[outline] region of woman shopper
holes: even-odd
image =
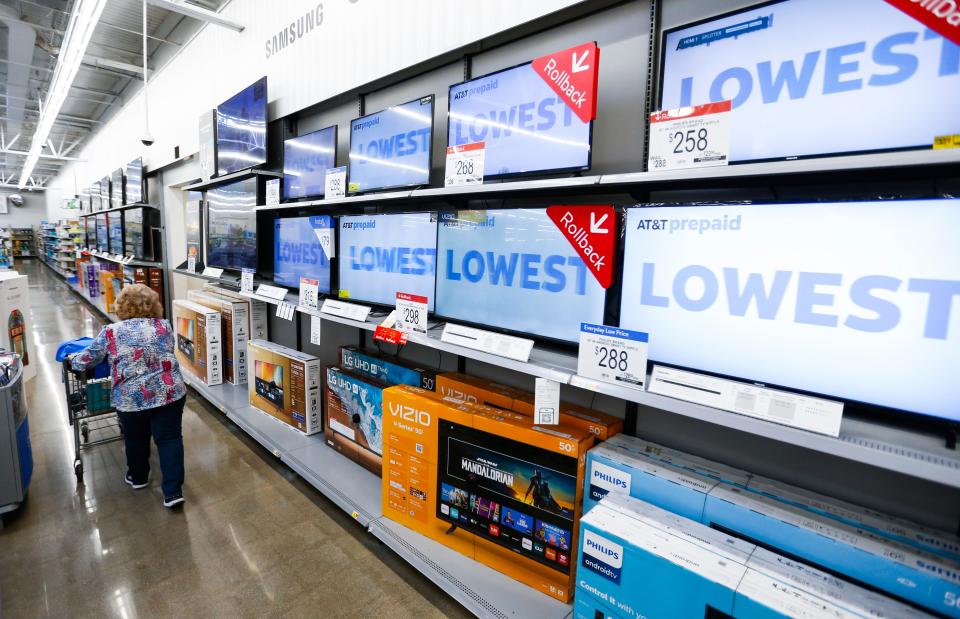
[[[162,475],[163,505],[170,508],[183,504],[184,454],[182,435],[182,415],[186,397],[186,389],[174,351],[174,336],[170,322],[162,318],[163,310],[158,294],[143,284],[132,284],[123,289],[116,302],[120,322],[105,326],[88,348],[72,358],[71,365],[74,370],[79,371],[98,365],[105,357],[109,359],[113,384],[111,403],[117,411],[123,433],[127,463],[125,482],[137,490],[149,486],[150,438],[156,443]]]

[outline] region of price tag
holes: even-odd
[[[374,334],[374,340],[396,345],[403,345],[407,343],[407,333],[381,325],[376,327]]]
[[[396,319],[395,328],[401,331],[408,332],[426,333],[427,329],[428,301],[428,297],[410,294],[401,292],[396,292]]]
[[[577,374],[587,379],[592,379],[643,389],[646,377],[648,334],[643,332],[586,323],[581,323]]]
[[[278,303],[276,311],[276,316],[284,319],[290,321],[292,320],[296,310],[295,305],[282,301]]]
[[[280,201],[280,179],[270,179],[266,181],[266,194],[265,199],[266,205],[271,206],[279,205]]]
[[[533,347],[533,340],[506,335],[447,322],[441,335],[441,341],[516,360],[524,363],[528,361]]]
[[[731,100],[656,112],[650,115],[650,127],[648,171],[670,170],[684,168],[727,165],[729,156]]]
[[[241,282],[240,293],[251,294],[253,293],[253,287],[254,269],[244,268],[241,274]]]
[[[540,425],[559,425],[560,383],[546,378],[536,378],[535,383],[535,395],[534,412],[535,424]]]
[[[196,257],[192,255],[188,257],[187,264],[187,271],[192,274],[196,272]]]
[[[219,278],[223,275],[223,269],[221,268],[211,267],[209,266],[204,268],[202,275],[206,277]]]
[[[325,186],[324,199],[330,199],[343,198],[346,194],[347,182],[346,178],[347,174],[347,166],[338,167],[327,169],[325,175]]]
[[[318,280],[301,277],[300,280],[299,305],[307,309],[316,310],[319,308],[318,296],[319,298]]]
[[[327,298],[322,304],[320,312],[361,322],[365,322],[371,309],[370,307]]]
[[[321,345],[321,339],[322,319],[318,316],[314,315],[311,316],[310,331],[310,343],[316,345]]]
[[[445,186],[457,186],[482,184],[484,176],[485,148],[485,142],[477,142],[456,146],[448,146],[445,170]]]
[[[288,293],[287,289],[266,284],[260,284],[257,289],[255,295],[269,298],[278,301],[283,301]]]

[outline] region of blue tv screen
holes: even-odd
[[[332,236],[333,218],[327,215],[275,219],[274,250],[274,282],[284,286],[299,288],[301,277],[318,280],[319,293],[330,293],[330,261],[321,246],[317,234],[317,230],[327,230]]]
[[[430,173],[434,100],[433,95],[399,105],[353,120],[351,127],[348,177],[353,193],[376,190],[429,184]]]
[[[284,143],[283,178],[283,199],[294,199],[325,196],[325,178],[327,169],[335,167],[337,139],[337,126],[331,126],[302,136],[288,139]]]
[[[208,190],[206,194],[207,210],[207,248],[206,265],[235,270],[246,268],[256,269],[257,264],[256,207],[257,199],[257,190],[256,177],[224,185]]]
[[[267,78],[263,77],[235,95],[217,107],[217,163],[218,175],[225,175],[266,163],[267,105]]]
[[[96,216],[96,247],[99,252],[109,252],[108,225],[108,213],[104,213]]]
[[[589,169],[591,159],[591,123],[582,121],[573,111],[545,82],[529,63],[451,86],[449,92],[448,146],[485,142],[484,177],[492,178],[531,173],[541,173]]]
[[[125,177],[126,181],[125,204],[137,204],[146,202],[145,187],[143,176],[143,167],[142,158],[137,158],[126,164]]]
[[[108,252],[114,254],[124,254],[124,243],[123,216],[123,212],[113,212],[108,214],[109,220],[109,247]]]

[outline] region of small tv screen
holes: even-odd
[[[199,192],[192,191],[188,193],[185,208],[186,253],[188,258],[192,256],[198,264],[202,261],[201,253],[202,243],[202,210],[201,206],[203,194]]]
[[[127,164],[125,171],[126,181],[125,204],[133,204],[146,203],[146,190],[143,168],[142,158],[136,158]]]
[[[217,108],[217,169],[220,176],[257,166],[266,164],[267,110],[267,78],[263,77],[221,104]]]
[[[646,207],[628,209],[620,318],[621,327],[670,337],[650,337],[648,359],[680,367],[960,422],[960,384],[955,373],[960,364],[960,248],[955,235],[960,226],[960,199],[791,204]]]
[[[338,255],[339,295],[344,298],[391,306],[395,305],[397,291],[428,297],[428,310],[433,312],[437,250],[437,213],[423,212],[361,216],[343,216],[339,218],[339,240]]]
[[[102,213],[96,216],[96,235],[97,243],[96,247],[99,252],[109,252],[108,220],[107,222],[108,214]]]
[[[355,193],[428,184],[430,176],[434,97],[430,96],[392,107],[352,120],[351,127],[348,176]]]
[[[110,200],[111,202],[111,178],[108,176],[101,178],[100,185],[101,205],[104,210],[111,207]]]
[[[660,98],[660,109],[670,109],[726,100],[732,100],[729,128],[731,163],[908,148],[931,148],[934,137],[960,133],[960,114],[943,114],[943,110],[960,110],[960,69],[955,45],[893,5],[872,0],[784,0],[762,4],[666,31],[663,37]]]
[[[89,216],[84,217],[85,227],[85,244],[87,248],[91,250],[97,248],[97,227],[96,216]]]
[[[255,389],[256,393],[278,407],[283,407],[283,366],[266,362],[261,360],[255,360]]]
[[[320,197],[325,195],[325,184],[326,170],[336,166],[337,126],[332,126],[301,136],[284,140],[283,179],[283,198],[287,200]]]
[[[112,212],[107,214],[108,218],[109,233],[109,253],[124,255],[124,237],[123,214],[122,210],[117,212]]]
[[[301,277],[317,280],[320,294],[330,293],[330,261],[321,246],[318,234],[325,231],[332,243],[333,227],[333,218],[328,215],[288,218],[275,219],[274,242],[274,282],[284,286],[299,288]]]
[[[524,174],[587,170],[591,165],[591,122],[583,122],[528,63],[451,86],[449,90],[448,147],[479,142],[485,143],[484,178],[498,178]]]
[[[438,420],[437,518],[564,574],[570,573],[571,557],[575,555],[572,543],[577,486],[577,458],[556,453],[445,420]]]
[[[575,249],[543,209],[491,209],[485,210],[441,212],[439,222],[436,314],[451,320],[508,330],[550,339],[572,342],[578,342],[581,322],[603,324],[606,293]]]
[[[239,271],[244,268],[257,269],[257,245],[255,208],[257,203],[257,184],[256,177],[211,189],[206,192],[207,216],[207,240],[206,265]]]
[[[111,189],[110,199],[111,207],[120,207],[125,203],[124,196],[124,182],[123,169],[118,169],[112,172],[110,181]]]

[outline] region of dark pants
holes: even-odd
[[[179,400],[156,408],[130,412],[118,411],[118,416],[123,430],[128,471],[134,483],[145,483],[149,475],[150,442],[151,436],[157,448],[162,476],[162,489],[165,497],[170,497],[181,493],[184,480],[184,452],[182,436],[182,416],[186,397]]]

